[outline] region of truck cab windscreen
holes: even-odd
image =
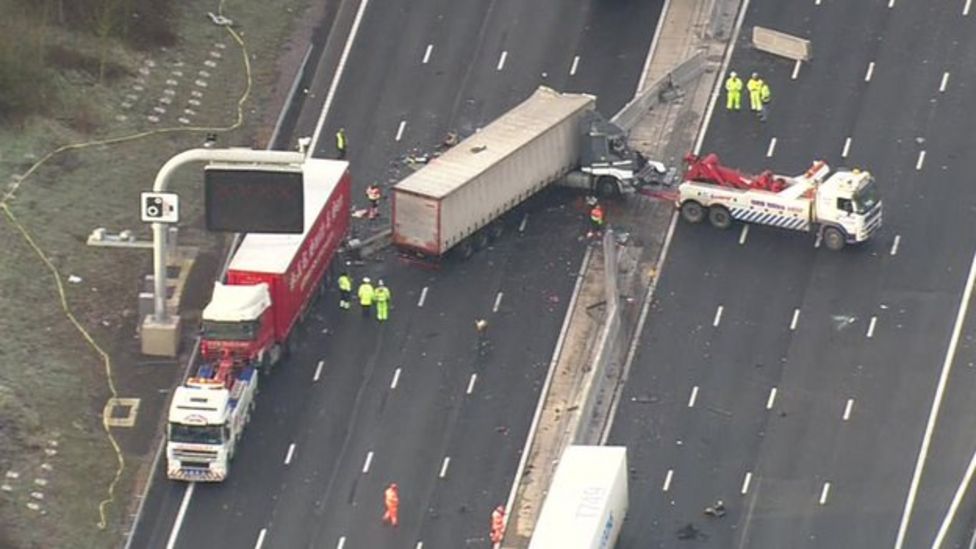
[[[173,442],[196,444],[209,444],[218,445],[223,443],[222,425],[208,425],[204,426],[186,425],[175,423],[171,423],[169,427],[169,440]]]
[[[208,340],[241,341],[247,341],[256,339],[259,328],[259,322],[255,321],[245,322],[234,322],[208,321],[204,320],[202,324],[203,337]]]
[[[861,214],[866,213],[873,209],[880,201],[880,194],[874,179],[872,178],[855,193],[853,198],[854,206],[856,212]]]

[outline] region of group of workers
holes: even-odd
[[[362,309],[363,317],[368,318],[375,302],[377,320],[381,322],[388,320],[391,297],[391,292],[381,279],[377,281],[377,285],[373,286],[370,277],[364,277],[358,287],[356,296]],[[347,272],[343,272],[338,279],[338,285],[340,293],[339,308],[347,310],[351,308],[353,283],[352,278]]]
[[[767,105],[771,100],[771,91],[769,85],[762,79],[758,73],[753,72],[745,87],[749,94],[750,104],[750,109],[757,114],[761,121],[765,121],[767,117]],[[741,99],[743,87],[742,80],[735,71],[730,71],[729,75],[725,82],[726,98],[726,108],[730,111],[737,111],[741,109]]]
[[[395,483],[390,483],[384,491],[384,506],[385,510],[382,516],[382,522],[388,524],[393,527],[397,527],[399,523],[399,505],[400,501],[399,492],[399,486]],[[505,526],[505,508],[499,504],[491,513],[490,534],[490,539],[493,544],[497,544],[501,542],[504,536]]]

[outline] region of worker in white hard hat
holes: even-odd
[[[738,111],[741,107],[741,97],[743,85],[741,78],[740,79],[735,71],[731,71],[725,83],[725,89],[727,93],[727,110],[733,110]]]
[[[375,291],[372,285],[369,277],[364,277],[360,285],[359,285],[357,293],[364,317],[368,318],[372,304],[374,300],[374,295]]]
[[[382,279],[380,279],[377,286],[373,292],[373,296],[376,302],[377,312],[377,319],[381,322],[386,321],[388,318],[391,293],[388,287],[386,287]]]

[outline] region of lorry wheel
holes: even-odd
[[[728,210],[722,206],[714,206],[709,209],[708,215],[711,225],[716,228],[723,230],[730,228],[732,224],[732,219]]]
[[[826,227],[823,231],[822,237],[825,245],[830,251],[838,251],[844,248],[846,243],[845,237],[841,230],[835,227]]]
[[[487,228],[484,228],[479,231],[473,236],[474,240],[474,245],[477,250],[486,249],[490,243],[490,235]]]
[[[690,201],[683,202],[680,209],[681,214],[685,221],[694,224],[701,223],[705,217],[705,209],[697,202],[688,200]]]
[[[615,178],[608,176],[601,176],[598,180],[596,186],[596,190],[599,197],[604,198],[614,198],[620,195],[620,191],[619,186]]]
[[[456,248],[456,256],[461,259],[469,259],[473,255],[475,250],[470,238],[466,238],[459,243]]]
[[[504,224],[500,221],[496,221],[489,225],[488,231],[491,239],[496,240],[502,236],[504,232]]]

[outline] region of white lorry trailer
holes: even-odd
[[[628,148],[624,131],[602,119],[595,109],[595,97],[591,95],[562,93],[541,86],[529,98],[394,186],[392,234],[393,244],[404,250],[428,257],[440,257],[455,246],[462,257],[470,256],[474,250],[485,246],[502,232],[501,216],[551,183],[558,181],[605,195],[626,192],[663,173],[665,168],[659,163],[649,162]],[[572,177],[565,177],[576,169]]]
[[[706,218],[718,229],[728,229],[734,220],[767,225],[798,231],[815,232],[829,250],[840,250],[847,244],[864,242],[877,233],[882,224],[882,201],[874,179],[869,172],[858,170],[839,170],[828,176],[830,168],[824,161],[817,161],[804,173],[798,176],[785,176],[766,171],[757,176],[749,176],[721,165],[715,153],[701,158],[691,155],[685,157],[688,168],[678,188],[678,196],[675,203],[686,222],[699,223]]]
[[[572,445],[565,449],[557,467],[531,537],[529,549],[609,549],[615,546],[628,508],[628,472],[626,447]]]

